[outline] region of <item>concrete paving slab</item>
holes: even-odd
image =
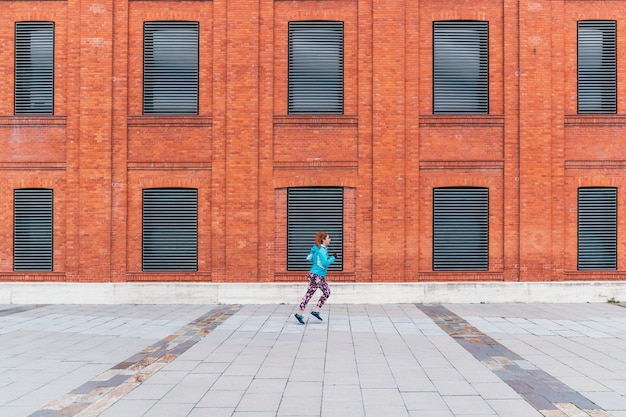
[[[296,305],[237,305],[0,305],[0,405],[3,417],[82,416],[105,417],[292,416],[332,416],[509,417],[570,416],[576,409],[590,417],[626,417],[626,309],[613,303],[509,304],[329,304],[323,308],[323,323],[307,317],[307,325],[300,325],[293,317]]]

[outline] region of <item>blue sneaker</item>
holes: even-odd
[[[297,320],[298,320],[300,324],[305,324],[304,319],[304,317],[303,316],[296,313],[294,315]]]
[[[318,320],[322,321],[323,319],[321,317],[319,312],[313,311],[312,310],[311,315],[312,315],[318,319]]]

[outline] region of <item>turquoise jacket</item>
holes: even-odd
[[[306,259],[314,264],[309,271],[310,272],[320,276],[325,277],[327,273],[328,266],[335,262],[335,256],[329,256],[327,248],[322,245],[319,249],[315,243],[311,249]]]

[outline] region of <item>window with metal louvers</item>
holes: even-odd
[[[612,114],[617,112],[617,92],[616,21],[592,21],[578,21],[578,113],[607,113]]]
[[[160,188],[162,189],[143,189],[142,260],[142,271],[197,271],[198,261],[198,194],[197,189]]]
[[[433,257],[433,270],[489,270],[489,188],[460,187],[434,188]]]
[[[609,187],[590,187],[578,189],[578,270],[617,270],[617,189]]]
[[[344,67],[343,22],[329,21],[300,21],[289,23],[288,82],[288,110],[289,114],[312,113],[342,114],[344,102]]]
[[[53,189],[15,189],[14,194],[14,271],[53,271]]]
[[[52,115],[54,111],[54,22],[29,21],[29,22],[15,22],[15,74],[14,111],[16,115],[27,114],[37,114]]]
[[[295,271],[300,270],[308,270],[311,266],[306,257],[315,241],[315,236],[318,231],[328,232],[331,237],[330,254],[336,252],[340,254],[339,258],[329,267],[330,271],[339,271],[343,269],[343,232],[343,203],[344,195],[343,188],[335,187],[304,187],[302,188],[288,188],[287,198],[287,269]]]
[[[198,114],[199,66],[199,23],[183,21],[153,21],[144,23],[143,94],[143,114]]]
[[[435,114],[444,113],[467,113],[488,114],[489,110],[488,22],[478,21],[438,21],[433,23],[434,27],[433,46],[433,110]]]

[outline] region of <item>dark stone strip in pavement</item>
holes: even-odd
[[[109,369],[90,381],[86,382],[61,398],[48,404],[41,409],[33,413],[28,417],[71,417],[79,415],[97,415],[152,376],[161,368],[181,355],[240,309],[241,305],[225,305],[213,309],[173,333]]]
[[[442,305],[417,304],[415,305],[427,315],[441,328],[477,359],[490,369],[529,403],[538,410],[558,410],[557,404],[570,403],[583,410],[602,410],[598,406],[584,396],[544,371],[534,367],[520,356],[472,326],[466,321]]]
[[[0,317],[6,316],[23,312],[46,306],[46,304],[40,304],[36,305],[24,305],[0,310]]]

